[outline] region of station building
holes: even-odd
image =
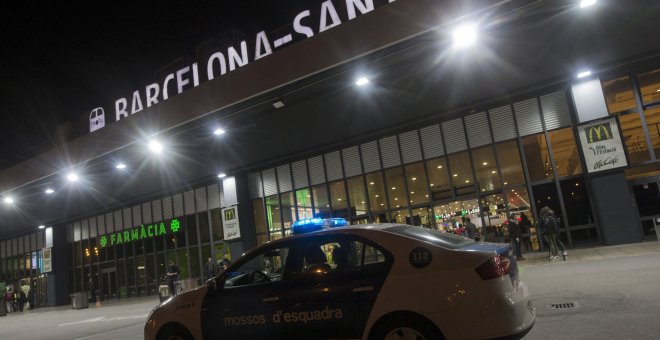
[[[293,13],[286,27],[225,46],[207,46],[192,60],[154,83],[89,114],[90,133],[0,172],[0,186],[5,203],[1,210],[0,280],[4,285],[29,286],[38,291],[38,305],[69,304],[69,293],[87,291],[91,279],[103,300],[157,294],[170,259],[179,265],[186,289],[203,284],[206,259],[235,258],[252,247],[288,235],[294,220],[315,217],[342,217],[354,224],[394,222],[451,232],[468,217],[477,225],[484,241],[507,242],[507,234],[502,225],[508,215],[524,213],[536,224],[540,208],[549,206],[562,221],[561,240],[570,248],[657,240],[660,213],[660,51],[653,42],[660,41],[657,19],[660,9],[653,1],[637,1],[634,6],[605,0],[581,9],[579,1],[484,1],[470,8],[460,1],[404,0],[377,1],[359,0],[310,3],[308,11]],[[464,24],[473,24],[479,34],[473,46],[459,47],[450,32]],[[529,251],[544,251],[535,227],[531,228]]]

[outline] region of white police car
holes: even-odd
[[[292,229],[295,235],[264,244],[248,252],[216,278],[208,281],[206,286],[177,296],[156,307],[149,316],[144,331],[145,339],[443,339],[520,338],[534,325],[535,313],[526,285],[520,281],[517,264],[509,244],[480,243],[458,236],[410,225],[382,224],[348,226],[340,219],[296,221]]]

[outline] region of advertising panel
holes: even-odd
[[[41,272],[44,273],[52,272],[52,250],[49,246],[48,248],[43,248],[42,251],[42,268]]]
[[[579,126],[578,132],[585,161],[588,172],[591,173],[623,167],[628,165],[616,118],[611,118]]]
[[[222,209],[223,223],[224,239],[227,240],[233,239],[240,238],[240,232],[238,216],[237,207],[236,205],[230,207]]]

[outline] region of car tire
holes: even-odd
[[[192,336],[183,326],[177,325],[169,325],[159,332],[157,339],[160,340],[194,340]]]
[[[403,316],[391,317],[379,323],[377,327],[370,336],[368,340],[384,340],[405,339],[428,340],[441,340],[445,339],[441,332],[430,322],[422,317],[408,316]]]

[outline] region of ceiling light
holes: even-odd
[[[159,142],[155,140],[153,140],[149,142],[148,146],[151,151],[157,154],[158,154],[162,153],[163,149],[163,145]]]
[[[583,8],[589,7],[595,5],[597,1],[598,0],[581,0],[580,3],[580,7]]]
[[[41,229],[45,229],[45,225],[39,225],[38,228]]]
[[[217,129],[213,132],[215,136],[216,135],[221,135],[225,133],[225,130],[224,130],[220,128]]]
[[[490,172],[493,174],[495,174],[497,172],[494,170]]]
[[[577,78],[583,78],[587,77],[591,75],[591,71],[590,70],[586,70],[581,72],[580,71],[577,75]]]
[[[442,165],[438,165],[437,167],[438,169],[442,169]]]
[[[79,178],[77,174],[73,172],[72,172],[67,175],[67,177],[68,181],[73,182],[77,181]]]
[[[277,101],[273,103],[273,107],[277,109],[279,109],[285,106],[285,104],[281,101]]]
[[[6,197],[4,197],[4,203],[9,204],[15,203],[14,202],[14,201],[12,197],[8,196]]]
[[[483,166],[487,166],[488,164],[488,162],[483,162],[482,164]]]
[[[53,194],[54,192],[55,191],[51,188],[47,188],[45,191],[46,194]]]
[[[369,79],[365,77],[361,77],[354,83],[358,86],[363,86],[369,83],[370,83]]]
[[[119,163],[115,166],[117,170],[118,169],[125,169],[126,167],[127,166],[123,163]]]
[[[465,48],[471,46],[476,42],[477,38],[477,30],[476,26],[468,24],[460,26],[455,29],[452,34],[454,42],[454,48]]]
[[[220,173],[216,176],[219,178],[225,178],[227,175],[224,173]]]

